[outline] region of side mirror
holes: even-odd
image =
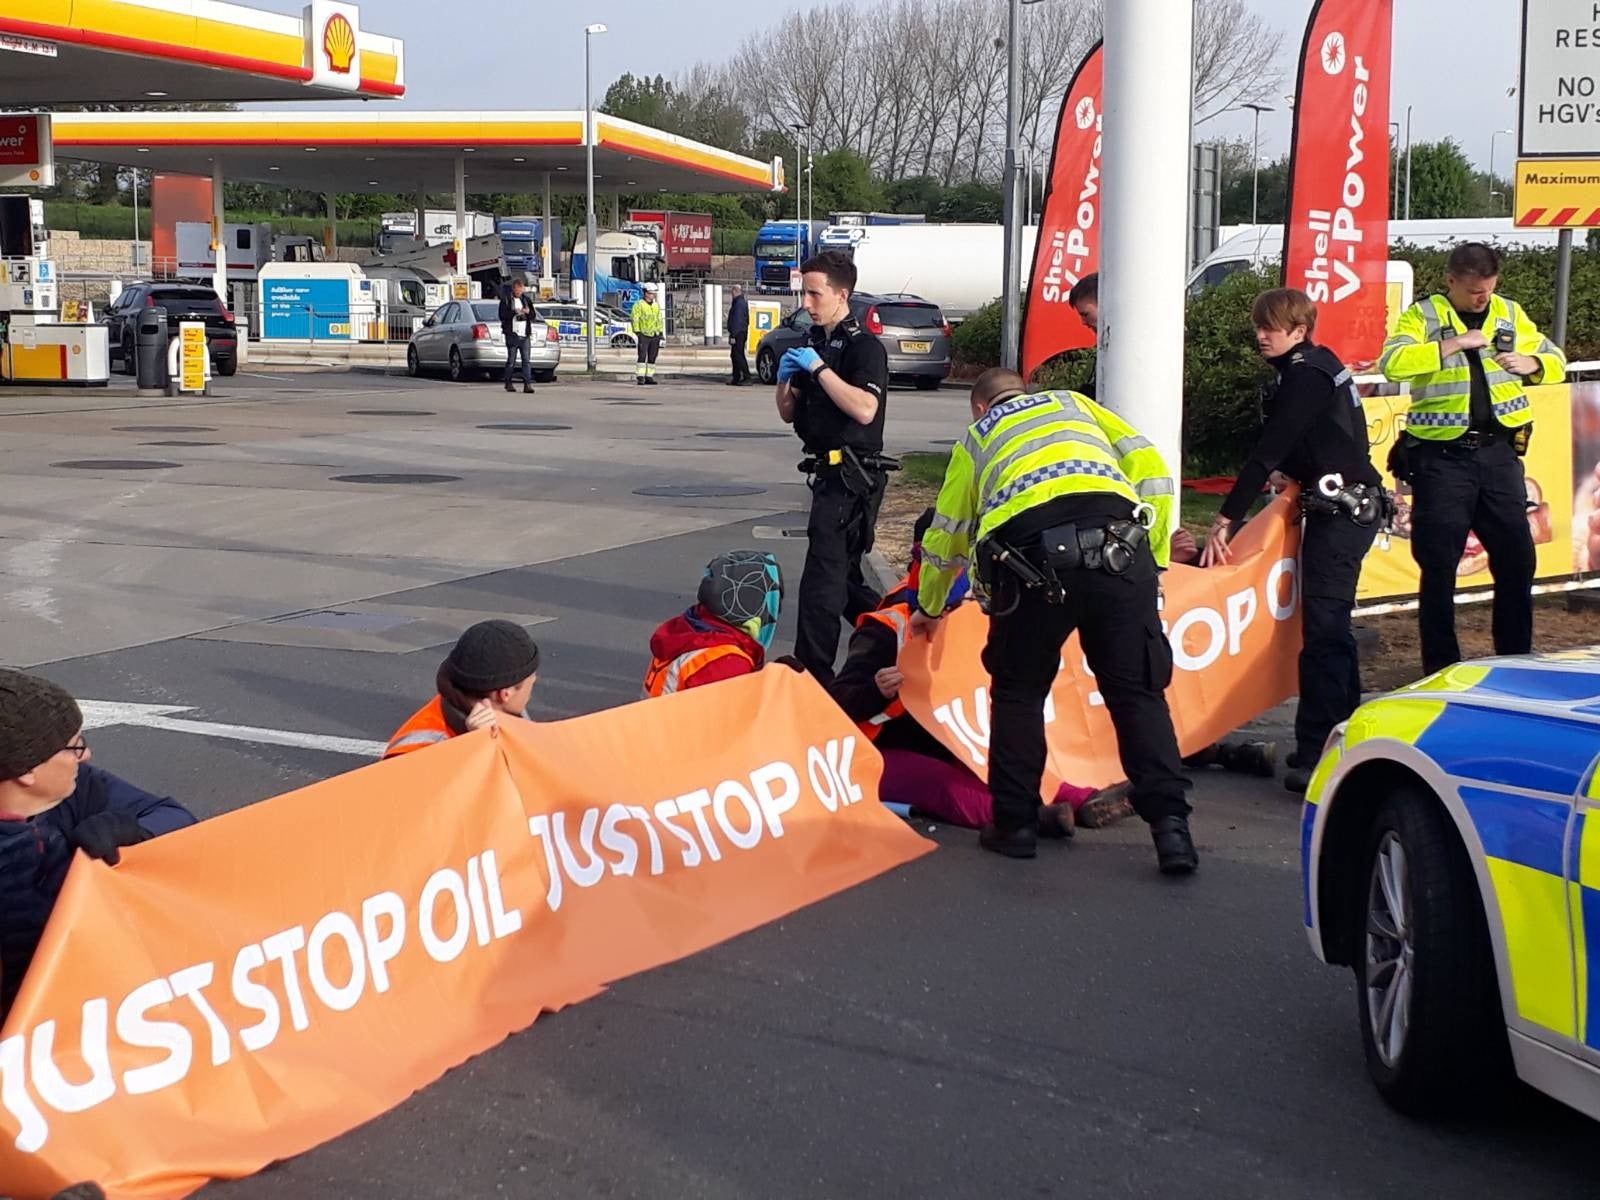
[[[435,324],[435,319],[430,315],[423,323],[425,328],[432,328]]]

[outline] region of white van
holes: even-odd
[[[1487,242],[1501,248],[1557,245],[1558,230],[1515,228],[1510,217],[1435,220],[1391,221],[1388,225],[1390,247],[1402,242],[1418,248],[1443,248],[1469,241]],[[1191,272],[1186,290],[1191,297],[1217,285],[1236,272],[1251,267],[1279,266],[1283,255],[1283,224],[1239,226]]]

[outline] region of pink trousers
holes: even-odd
[[[910,806],[948,824],[980,828],[992,819],[992,797],[986,784],[964,766],[903,749],[883,750],[884,767],[879,797],[885,802]],[[1075,811],[1095,793],[1095,789],[1063,783],[1054,803],[1069,803]]]

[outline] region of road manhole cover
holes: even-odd
[[[369,409],[361,409],[357,410],[347,410],[348,415],[361,415],[395,417],[406,417],[410,416],[421,417],[437,415],[434,411],[426,410]]]
[[[635,495],[671,498],[703,498],[744,496],[765,494],[766,488],[735,485],[663,485],[633,490]]]
[[[476,427],[484,430],[507,431],[567,431],[573,429],[570,425],[547,423],[527,423],[505,422],[481,424]]]
[[[189,433],[212,432],[217,431],[217,427],[186,425],[135,424],[127,426],[113,427],[113,431],[124,432],[151,433]]]
[[[142,446],[157,447],[211,447],[226,444],[222,442],[190,440],[159,440],[141,443]]]
[[[629,399],[611,399],[604,402],[609,405],[614,406],[637,406],[642,407],[661,406],[662,402],[645,400]]]
[[[429,484],[459,481],[461,476],[443,474],[397,473],[369,473],[344,475],[331,477],[331,481],[365,484]]]
[[[673,452],[706,454],[713,453],[724,453],[728,452],[727,448],[711,446],[661,446],[652,448],[658,452]]]
[[[95,470],[149,470],[177,468],[183,464],[161,460],[90,459],[91,460],[71,460],[52,463],[53,467],[68,469]]]
[[[696,434],[701,438],[724,439],[788,439],[793,435],[785,432],[747,431],[713,431]]]

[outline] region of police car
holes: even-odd
[[[536,306],[536,317],[555,326],[561,343],[587,343],[587,308],[581,304],[541,304]],[[636,345],[636,339],[630,322],[620,314],[613,312],[609,316],[602,306],[597,305],[596,340],[598,344],[621,348],[630,348]]]
[[[1302,821],[1303,913],[1312,948],[1323,961],[1353,968],[1368,1072],[1385,1099],[1404,1112],[1445,1112],[1511,1074],[1593,1118],[1600,1119],[1600,667],[1600,647],[1591,650],[1463,663],[1363,705],[1331,738],[1309,786]]]

